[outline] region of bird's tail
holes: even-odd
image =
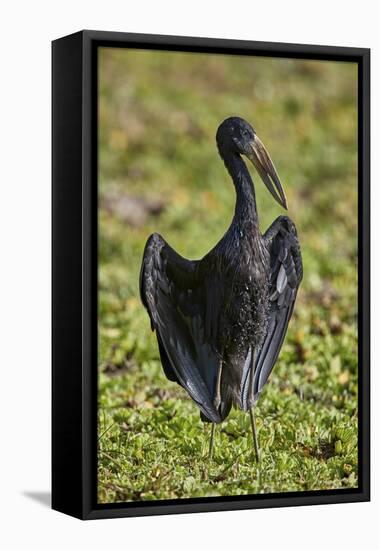
[[[221,420],[219,421],[222,422],[227,417],[231,409],[232,405],[232,400],[231,396],[226,396],[226,398],[223,397],[220,405],[218,411],[220,415]],[[201,410],[200,413],[200,417],[202,421],[203,422],[208,423],[212,422]]]

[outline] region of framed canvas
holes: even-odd
[[[370,53],[368,49],[84,31],[53,41],[53,267],[52,508],[82,519],[364,501],[369,500],[370,458],[369,435],[369,70]]]

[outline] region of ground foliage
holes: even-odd
[[[104,49],[100,52],[100,106],[99,323],[98,499],[102,502],[248,494],[356,487],[357,481],[357,154],[356,68],[355,64],[140,51]],[[282,353],[256,408],[261,454],[259,467],[254,460],[248,416],[236,410],[216,431],[214,460],[207,461],[210,426],[201,424],[196,406],[179,386],[166,380],[160,364],[156,341],[138,297],[138,276],[145,239],[155,230],[162,234],[178,252],[189,258],[200,258],[220,239],[231,221],[235,198],[233,188],[216,151],[214,135],[219,123],[229,115],[239,115],[250,121],[271,153],[287,193],[289,213],[297,225],[303,251],[304,279]],[[262,231],[282,212],[251,168],[255,183]],[[121,209],[132,196],[143,209],[129,221]]]

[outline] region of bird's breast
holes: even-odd
[[[267,262],[265,257],[246,247],[241,247],[236,255],[228,258],[224,267],[225,279],[225,291],[223,301],[221,328],[222,348],[232,350],[242,355],[251,346],[259,345],[263,338],[266,330],[269,299],[269,279]]]

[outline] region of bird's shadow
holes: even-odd
[[[23,495],[46,507],[51,507],[51,493],[47,491],[23,491]]]

